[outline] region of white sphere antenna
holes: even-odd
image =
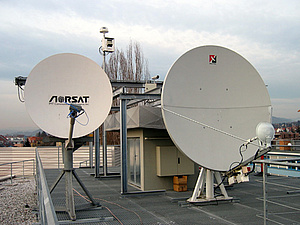
[[[171,67],[165,79],[162,92],[162,112],[164,121],[170,136],[177,147],[192,160],[205,168],[218,171],[227,171],[236,162],[241,162],[241,157],[239,151],[239,147],[248,139],[255,136],[256,125],[262,121],[270,121],[271,117],[271,101],[267,90],[265,84],[256,70],[245,58],[233,51],[223,47],[217,46],[202,46],[191,50],[182,55]],[[247,151],[243,152],[243,156],[244,160],[248,159],[254,155],[257,150],[257,146],[249,146]]]
[[[266,147],[270,147],[271,146],[271,142],[274,138],[275,132],[273,125],[268,122],[261,122],[257,125],[256,129],[256,133],[257,137]]]
[[[108,77],[99,65],[90,59],[81,55],[69,53],[63,53],[51,56],[43,60],[35,66],[27,78],[25,88],[25,105],[28,113],[37,126],[46,132],[54,136],[62,138],[68,138],[70,122],[68,117],[70,104],[80,105],[86,114],[77,118],[78,123],[76,123],[73,136],[75,138],[84,136],[92,132],[100,126],[106,118],[111,108],[112,96],[112,88]]]

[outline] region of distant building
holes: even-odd
[[[275,137],[277,139],[299,139],[299,133],[287,132],[276,132]]]
[[[0,135],[0,147],[5,147],[10,145],[9,142],[8,138],[2,135]]]
[[[285,132],[281,130],[280,131],[281,132],[276,132],[275,135],[275,137],[273,141],[273,145],[280,145],[280,147],[276,147],[277,151],[278,150],[296,151],[295,150],[299,151],[300,149],[299,147],[289,147],[285,145],[299,145],[300,139],[299,133],[291,132]],[[276,130],[279,131],[278,129]],[[283,146],[284,145],[286,146]]]
[[[28,137],[28,140],[32,148],[33,147],[34,147],[38,146],[43,145],[43,137]]]
[[[24,145],[24,137],[25,139],[24,135],[20,135],[18,136],[11,136],[7,137],[10,143],[10,146],[17,147],[23,147]]]

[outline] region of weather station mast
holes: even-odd
[[[107,37],[105,36],[108,32],[108,28],[106,27],[101,27],[100,29],[100,33],[103,34],[102,43],[102,44],[99,48],[99,52],[103,57],[103,63],[102,68],[106,73],[106,55],[115,51],[115,42],[114,38]],[[94,133],[95,153],[95,178],[100,177],[100,171],[99,173],[100,163],[100,128],[97,128]],[[105,123],[103,123],[102,126],[102,130],[103,150],[103,170],[104,176],[107,176],[107,149],[106,138]]]

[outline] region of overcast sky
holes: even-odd
[[[141,45],[145,56],[149,62],[149,68],[152,76],[158,74],[163,79],[173,62],[185,52],[195,47],[210,44],[224,46],[237,52],[247,59],[258,71],[267,85],[273,106],[273,116],[298,119],[300,115],[297,111],[300,107],[300,97],[299,93],[300,73],[300,0],[264,0],[221,0],[217,1],[209,0],[205,1],[197,0],[150,0],[146,1],[134,0],[112,0],[108,1],[98,0],[25,0],[0,0],[0,96],[1,108],[0,115],[1,119],[0,130],[14,128],[31,128],[35,126],[27,114],[24,105],[18,101],[16,88],[12,82],[17,75],[28,76],[31,70],[38,62],[51,55],[64,52],[70,52],[84,55],[101,64],[102,60],[98,52],[102,36],[99,32],[100,27],[105,26],[109,28],[109,37],[114,37],[118,48],[125,49],[130,40],[138,41]]]

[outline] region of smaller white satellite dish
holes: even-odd
[[[68,53],[64,53],[51,56],[43,60],[35,66],[27,78],[25,86],[25,105],[28,113],[37,126],[46,132],[54,136],[62,138],[68,138],[70,124],[70,120],[68,117],[70,104],[80,105],[83,109],[85,113],[76,119],[73,138],[82,137],[92,132],[100,126],[106,118],[110,110],[112,101],[112,88],[109,79],[106,74],[98,64],[90,59],[81,55]]]

